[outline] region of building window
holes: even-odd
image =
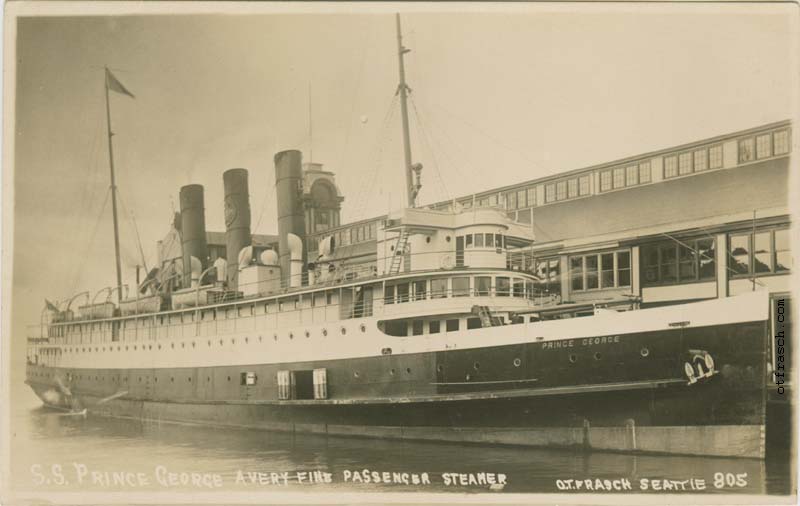
[[[767,158],[772,156],[772,135],[768,133],[769,134],[760,135],[756,137],[756,158],[758,159]]]
[[[555,201],[556,197],[555,196],[555,184],[549,184],[545,186],[545,194],[546,192],[545,199],[548,204],[549,203]]]
[[[631,264],[629,251],[615,251],[596,254],[583,255],[570,258],[570,270],[571,286],[573,291],[601,289],[630,286],[631,282]]]
[[[612,189],[612,182],[611,171],[604,171],[600,173],[600,191],[607,191]]]
[[[531,205],[531,203],[527,202],[526,201],[526,191],[524,190],[519,190],[516,197],[517,201],[517,208],[519,209],[524,208]]]
[[[579,183],[579,195],[582,196],[590,194],[590,175],[586,175],[582,176],[578,179]]]
[[[613,171],[613,189],[621,188],[625,186],[625,173],[623,168],[615,168]]]
[[[722,168],[723,162],[723,149],[721,145],[717,145],[709,148],[709,161],[708,165],[710,169]]]
[[[694,171],[702,171],[708,169],[708,153],[706,149],[702,149],[694,152]]]
[[[664,178],[674,177],[678,175],[678,165],[677,156],[668,156],[664,158]]]
[[[625,182],[626,186],[633,186],[638,184],[638,167],[635,165],[631,166],[625,167]]]
[[[760,275],[781,272],[786,272],[791,269],[792,261],[789,242],[789,229],[773,229],[771,230],[757,230],[755,234],[751,233],[733,234],[729,236],[729,248],[728,253],[732,270],[735,275]]]
[[[780,155],[785,154],[789,152],[789,130],[780,130],[775,132],[774,131],[773,146],[774,155]]]
[[[560,262],[558,257],[551,258],[535,259],[534,266],[534,272],[538,279],[535,285],[535,290],[541,294],[560,294]]]
[[[682,239],[650,244],[642,246],[641,250],[643,285],[649,286],[710,280],[716,279],[715,242],[713,238],[704,238],[702,239]]]
[[[568,198],[573,198],[578,196],[578,180],[576,179],[571,179],[567,181],[568,191]]]
[[[564,200],[567,196],[567,192],[566,183],[565,181],[561,181],[556,184],[556,200],[561,201],[559,200]]]
[[[751,136],[751,138],[740,139],[738,145],[738,158],[740,163],[748,162],[754,160],[754,140]]]
[[[678,173],[683,176],[692,172],[692,153],[682,153],[679,155],[678,168]]]
[[[638,166],[639,172],[639,183],[642,184],[651,182],[651,165],[649,161],[640,163]]]
[[[527,204],[530,208],[536,205],[536,191],[535,187],[531,187],[526,190],[527,196]]]
[[[516,209],[517,207],[517,197],[515,192],[511,192],[507,194],[506,195],[506,199],[507,209]]]

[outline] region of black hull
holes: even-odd
[[[549,446],[575,446],[599,449],[764,458],[766,359],[766,321],[612,336],[401,355],[390,355],[321,362],[197,368],[149,369],[68,369],[28,365],[28,383],[46,403],[110,415],[170,421],[344,435]],[[328,400],[278,400],[276,377],[279,370],[306,370],[327,369]],[[691,384],[684,374],[684,362],[700,349],[713,355],[715,374]],[[259,379],[255,385],[242,385],[239,380],[243,371],[253,371]]]

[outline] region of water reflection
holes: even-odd
[[[143,473],[149,477],[149,483],[138,490],[164,490],[154,478],[154,467],[161,464],[173,472],[219,473],[225,490],[283,491],[327,491],[380,492],[421,491],[486,492],[489,483],[469,483],[469,474],[494,473],[495,480],[505,474],[504,493],[560,493],[557,480],[571,479],[628,480],[638,493],[640,480],[671,480],[704,479],[709,493],[786,494],[789,489],[788,466],[765,463],[759,460],[590,453],[511,447],[492,447],[441,443],[374,440],[208,427],[101,417],[95,415],[69,416],[43,408],[19,411],[12,445],[15,483],[40,490],[120,490],[127,486],[102,483],[91,485],[87,476],[80,485],[76,479],[76,465],[84,465],[87,471]],[[364,470],[394,473],[427,473],[431,484],[360,482],[344,481],[345,471],[360,472]],[[288,473],[285,484],[245,484],[235,481],[248,473]],[[746,475],[746,485],[718,490],[713,486],[716,473]],[[298,471],[331,473],[330,483],[301,483],[297,476]],[[60,464],[69,484],[59,484],[49,471],[52,464]],[[462,475],[467,476],[466,485],[447,485],[446,473],[457,483]],[[179,485],[174,490],[198,490],[190,484]],[[41,476],[30,471],[36,463]]]

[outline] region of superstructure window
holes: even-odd
[[[496,296],[510,296],[510,278],[498,276],[496,279]]]
[[[466,277],[452,277],[452,291],[454,297],[460,297],[469,296],[470,288],[470,278],[465,276]]]
[[[716,279],[716,261],[715,242],[713,238],[704,238],[700,239],[678,239],[645,245],[641,247],[641,253],[643,285],[648,286],[711,280]]]
[[[476,276],[475,279],[475,288],[477,296],[489,296],[491,289],[491,277],[487,276]]]
[[[400,303],[409,302],[409,283],[402,283],[397,285],[396,284],[397,302]]]
[[[426,299],[426,280],[418,280],[413,283],[414,291],[414,300],[417,301]]]
[[[475,234],[474,237],[474,243],[476,248],[480,248],[484,247],[484,234]]]
[[[431,280],[431,296],[433,299],[446,298],[447,296],[447,278],[435,278]]]
[[[422,335],[424,332],[424,321],[422,320],[413,320],[412,323],[412,335],[416,336],[417,335]]]
[[[438,320],[432,320],[428,322],[428,333],[431,334],[435,334],[440,332],[440,321]]]
[[[446,321],[446,331],[449,332],[458,331],[459,329],[459,323],[460,323],[459,319],[449,319],[447,320]]]

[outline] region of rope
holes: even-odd
[[[91,233],[90,239],[87,243],[86,249],[84,253],[81,257],[82,261],[75,274],[72,284],[72,294],[76,291],[79,280],[84,271],[89,256],[89,252],[93,243],[94,242],[99,225],[102,220],[104,211],[107,204],[110,193],[110,188],[108,188],[105,195],[105,198],[99,212]]]
[[[352,127],[352,122],[355,111],[356,102],[361,86],[361,78],[366,58],[367,47],[371,47],[369,43],[373,32],[371,24],[367,29],[362,46],[362,53],[358,71],[356,75],[356,84],[351,103],[351,109],[349,117],[350,121],[347,122],[347,127],[345,141],[339,159],[339,166],[343,167],[349,144],[350,135]]]
[[[417,124],[421,133],[421,137],[431,155],[438,183],[443,197],[447,200],[451,200],[451,194],[447,188],[441,173],[436,155],[431,143],[427,129],[423,123],[421,115],[418,110],[416,103],[412,95],[411,102],[413,111],[417,120]]]

